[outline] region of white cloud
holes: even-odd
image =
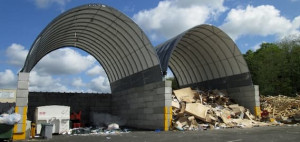
[[[67,4],[66,3],[70,2],[72,0],[34,0],[35,3],[38,8],[46,8],[53,4],[56,4],[62,8],[63,7]]]
[[[99,75],[106,76],[106,74],[103,68],[104,67],[102,67],[98,65],[95,66],[87,71],[86,74],[90,75],[91,76]]]
[[[63,77],[59,77],[53,78],[53,76],[45,74],[42,74],[35,71],[31,71],[30,76],[30,84],[29,90],[32,91],[36,91],[65,92],[98,92],[109,93],[111,92],[110,87],[110,85],[107,77],[99,76],[98,77],[91,80],[87,83],[83,81],[80,77],[78,78],[74,78],[71,82],[67,81],[67,82],[62,80]]]
[[[94,57],[90,55],[85,55],[87,56],[82,55],[78,52],[70,48],[63,48],[54,51],[48,54],[44,57],[38,63],[35,67],[35,71],[36,70],[41,73],[54,74],[75,74],[84,71],[93,65],[96,61]],[[25,49],[25,47],[19,44],[13,43],[13,44],[9,46],[6,50],[6,55],[8,58],[8,63],[20,67],[22,67],[25,61],[26,57],[29,51]]]
[[[51,76],[49,75],[45,75],[39,74],[39,73],[35,71],[32,71],[31,70],[29,79],[30,83],[29,90],[32,91],[44,91],[61,92],[67,92],[71,91],[67,89],[67,87],[61,84],[61,80],[59,79],[55,79]]]
[[[110,87],[110,85],[107,77],[99,76],[99,77],[92,79],[90,83],[89,82],[89,86],[90,90],[92,90],[96,92],[102,92],[106,93],[106,92],[110,93],[111,92]]]
[[[280,15],[280,11],[273,6],[269,5],[263,5],[255,7],[248,5],[245,9],[239,8],[235,9],[231,9],[226,18],[224,24],[219,27],[227,33],[235,40],[244,35],[255,35],[264,36],[275,35],[279,38],[292,34],[298,34],[300,25],[300,16],[297,17],[292,21]]]
[[[77,88],[81,87],[85,87],[86,86],[85,82],[84,84],[81,78],[76,78],[74,79],[73,80],[72,85],[76,87]]]
[[[7,69],[3,72],[0,72],[0,88],[3,89],[10,89],[14,88],[15,89],[17,85],[16,75],[11,71],[12,70]]]
[[[49,74],[74,74],[79,73],[86,70],[88,68],[92,66],[96,61],[94,57],[90,55],[84,56],[82,55],[78,52],[72,49],[68,48],[62,48],[50,53],[43,58],[41,60],[37,65],[36,68],[37,71]]]
[[[19,66],[17,67],[22,67],[25,61],[26,57],[28,53],[28,50],[25,49],[25,47],[19,44],[15,43],[13,43],[13,44],[9,46],[6,50],[6,55],[8,58],[8,63],[14,65]]]
[[[110,85],[107,77],[99,76],[93,79],[88,83],[82,82],[84,81],[80,78],[77,78],[73,79],[72,84],[76,89],[72,89],[72,91],[83,92],[96,92],[109,93],[111,92],[110,87]]]
[[[260,42],[255,45],[251,48],[254,52],[255,51],[259,49],[260,49],[262,44],[266,42],[264,41],[262,42]]]
[[[101,66],[95,65],[96,59],[90,55],[83,55],[79,52],[70,48],[63,48],[54,51],[50,53],[43,58],[41,60],[30,73],[30,84],[29,91],[45,91],[72,92],[76,91],[83,92],[87,91],[94,92],[110,92],[110,85],[108,79],[104,70]],[[6,49],[7,62],[13,65],[20,67],[24,64],[28,51],[25,47],[19,44],[14,43]],[[3,72],[0,72],[0,88],[16,88],[17,84],[17,76],[10,70],[8,69]],[[94,76],[99,75],[99,77],[93,79],[88,83],[83,82],[82,78],[75,78],[71,81],[68,81],[68,77],[72,74],[79,74],[83,72],[86,72],[87,76],[88,75]],[[64,79],[64,76],[56,76],[54,79],[54,75],[67,75],[67,79]]]
[[[154,40],[160,38],[169,38],[175,36],[180,33],[188,29],[197,25],[205,23],[206,21],[215,19],[220,13],[225,11],[227,9],[223,5],[224,0],[191,0],[187,1],[179,0],[165,0],[159,2],[158,6],[152,9],[140,11],[133,16],[134,21],[138,23],[145,31],[149,33],[151,38]]]

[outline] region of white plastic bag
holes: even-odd
[[[113,124],[109,124],[107,130],[115,130],[119,129],[119,125],[115,123],[111,123]]]
[[[11,113],[13,114],[1,114],[0,117],[0,124],[14,125],[14,124],[18,123],[21,119],[21,115],[16,113]]]

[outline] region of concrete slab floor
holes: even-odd
[[[29,141],[44,141],[55,142],[59,141],[68,142],[83,142],[81,141],[90,142],[144,142],[181,142],[179,141],[188,142],[197,142],[201,141],[206,142],[300,142],[300,126],[290,125],[286,125],[284,126],[258,127],[247,129],[238,129],[240,128],[228,129],[211,130],[201,131],[171,131],[167,132],[141,131],[135,131],[128,133],[117,134],[103,135],[53,135],[53,138],[48,140],[26,140]]]

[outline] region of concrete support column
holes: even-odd
[[[257,115],[255,116],[259,116],[260,114],[260,109],[259,92],[259,86],[257,85],[248,85],[250,86],[245,86],[233,88],[227,89],[228,94],[230,98],[234,99],[237,103],[249,109],[251,113]]]
[[[18,75],[18,81],[16,95],[16,105],[15,112],[21,115],[21,120],[16,124],[15,125],[13,131],[13,139],[16,140],[20,140],[25,139],[26,122],[27,118],[28,101],[28,97],[29,79],[29,73],[21,72]]]

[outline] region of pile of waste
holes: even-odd
[[[68,132],[62,134],[75,135],[86,135],[97,134],[104,135],[115,134],[128,133],[130,132],[129,129],[121,129],[118,124],[114,123],[110,124],[106,127],[83,127],[70,129]]]
[[[260,97],[261,109],[269,114],[265,117],[267,117],[275,119],[277,121],[284,123],[288,123],[299,122],[300,120],[300,98],[299,96],[295,97],[291,97],[279,95],[280,96],[262,96]]]
[[[225,91],[214,90],[208,91],[193,90],[190,88],[182,88],[184,89],[174,90],[172,97],[173,118],[172,123],[173,129],[182,130],[199,130],[227,128],[232,128],[236,127],[241,128],[250,128],[256,126],[266,126],[270,124],[260,122],[255,120],[256,118],[249,111],[249,110],[237,104],[227,96]]]

